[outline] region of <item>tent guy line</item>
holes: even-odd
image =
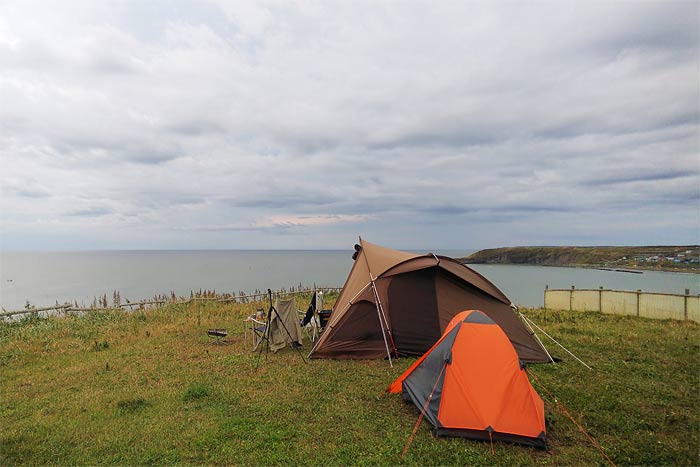
[[[556,362],[555,361],[534,330],[529,322],[525,319],[525,315],[521,312],[520,312],[518,308],[511,303],[511,307],[515,310],[513,311],[517,311],[522,320],[528,327],[538,342],[542,347],[546,353],[552,364]]]
[[[430,403],[432,399],[436,389],[445,370],[447,366],[447,361],[445,361],[432,389],[425,403],[422,408],[418,418],[415,424],[412,432],[409,438],[401,455],[401,458],[404,458],[410,447],[419,427],[421,422]]]
[[[525,322],[533,325],[542,332],[554,342],[583,365],[590,370],[594,369],[588,365],[584,362],[555,339],[520,311],[520,316],[524,318]],[[546,352],[546,349],[543,345],[543,347]],[[549,355],[549,352],[546,353]]]

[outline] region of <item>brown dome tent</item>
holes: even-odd
[[[541,345],[513,311],[510,300],[493,284],[478,273],[451,258],[430,254],[420,255],[385,248],[360,239],[359,245],[355,245],[354,264],[335,305],[324,332],[311,351],[310,358],[366,359],[382,358],[388,355],[419,356],[428,350],[440,337],[451,319],[463,309],[481,309],[502,328],[514,346],[522,362],[548,362],[549,358]]]

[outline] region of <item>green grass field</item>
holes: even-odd
[[[36,319],[0,324],[0,465],[140,465],[144,464],[231,465],[606,465],[606,460],[559,410],[537,382],[532,383],[545,401],[549,452],[496,442],[493,455],[489,444],[465,439],[432,439],[427,422],[423,422],[405,459],[400,456],[419,413],[415,406],[383,391],[414,360],[401,358],[391,369],[387,361],[348,361],[314,360],[304,364],[297,353],[288,348],[264,358],[256,371],[256,356],[243,338],[243,319],[261,304],[198,303],[137,312],[102,312],[79,317]],[[595,369],[588,370],[551,344],[548,349],[564,359],[561,363],[534,366],[530,369],[600,444],[617,465],[700,465],[700,328],[697,324],[581,313],[529,310],[528,315]],[[224,344],[215,346],[205,332],[209,328],[227,328],[230,333]],[[309,299],[300,296],[299,307],[304,309]]]

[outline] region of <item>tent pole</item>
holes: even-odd
[[[374,284],[370,281],[361,289],[348,301],[348,305],[351,305],[354,300],[369,286]]]
[[[592,371],[592,368],[571,352],[545,331],[535,323],[531,319],[525,315],[521,313],[522,316],[533,325],[542,332],[554,342],[558,345],[569,354],[586,367]]]
[[[376,300],[387,330],[388,335],[391,342],[393,351],[394,351],[394,355],[398,358],[398,352],[396,348],[390,328],[383,309],[383,306],[374,282],[374,277],[370,271],[370,276]]]
[[[522,320],[528,327],[532,333],[535,337],[537,341],[543,349],[552,363],[556,363],[553,358],[536,333],[524,315],[518,310],[518,314],[519,314]]]
[[[386,335],[382,321],[382,317],[384,317],[384,322],[386,323],[386,318],[383,314],[383,310],[381,308],[381,304],[374,280],[374,279],[366,253],[362,250],[363,255],[365,262],[370,278],[370,283],[372,287],[375,297],[378,316],[380,327],[384,341],[387,354],[391,368],[393,365],[387,340]],[[395,348],[388,324],[387,322],[386,327],[390,337],[392,340],[392,346]],[[359,236],[360,244],[362,244],[362,240]]]
[[[382,321],[380,310],[378,304],[376,308],[377,310],[380,327],[385,345],[386,350],[389,361],[391,367],[393,367],[391,356],[388,345],[384,328]],[[374,289],[374,285],[372,286],[376,296],[376,289]]]

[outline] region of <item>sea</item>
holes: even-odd
[[[178,296],[189,297],[191,291],[214,290],[219,293],[232,293],[261,291],[302,286],[309,287],[341,287],[353,265],[352,250],[161,250],[153,251],[133,251],[0,252],[0,307],[7,311],[20,310],[29,304],[38,308],[69,302],[89,306],[95,298],[106,294],[110,304],[114,291],[118,291],[122,300],[137,301],[174,293]],[[516,304],[527,307],[542,307],[544,287],[555,288],[603,288],[683,294],[687,288],[692,295],[700,293],[700,274],[645,271],[641,274],[577,268],[506,265],[468,265],[494,283]],[[433,250],[432,253],[458,258],[467,256],[477,250]]]

